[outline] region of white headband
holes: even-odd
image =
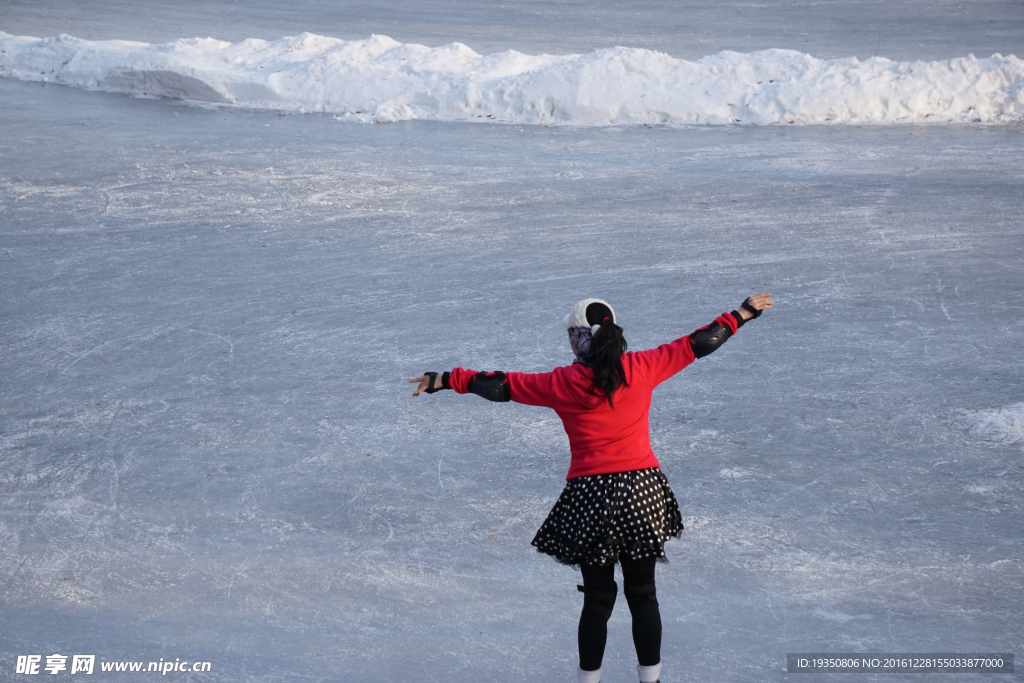
[[[616,318],[614,310],[608,303],[600,299],[589,298],[580,301],[576,303],[570,312],[564,317],[563,322],[567,328],[578,327],[589,327],[594,334],[600,328],[600,324],[590,325],[587,320],[586,311],[589,305],[595,303],[606,305],[611,312],[612,323],[616,322]]]

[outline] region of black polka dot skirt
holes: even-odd
[[[539,552],[549,554],[563,564],[613,564],[623,555],[631,559],[665,558],[664,543],[671,538],[679,536],[683,528],[678,504],[665,476],[657,467],[634,471],[577,477],[569,481],[532,542]]]

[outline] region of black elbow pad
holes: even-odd
[[[718,349],[732,334],[727,328],[714,324],[706,328],[695,332],[690,335],[693,348],[696,358],[701,358],[708,355]]]
[[[509,381],[504,372],[479,372],[469,381],[468,388],[470,392],[494,402],[509,402],[511,394]]]

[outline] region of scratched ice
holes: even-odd
[[[574,301],[591,294],[614,302],[632,347],[645,349],[688,332],[754,291],[773,291],[777,308],[655,392],[653,443],[681,503],[687,528],[660,570],[666,681],[782,681],[786,651],[1022,651],[1024,454],[1015,436],[1024,394],[1024,179],[1021,125],[809,128],[557,128],[425,123],[347,125],[326,117],[219,111],[0,79],[0,672],[9,681],[17,654],[95,654],[99,660],[211,660],[203,681],[566,681],[574,675],[578,574],[533,552],[528,542],[559,492],[567,465],[567,442],[552,412],[446,394],[411,399],[404,378],[453,366],[540,371],[571,360],[560,318]],[[591,16],[553,2],[492,11],[426,3],[390,10],[269,3],[217,12],[186,3],[135,13],[112,1],[77,9],[53,3],[7,3],[0,29],[8,33],[165,41],[196,35],[275,38],[304,30],[351,39],[378,33],[435,46],[458,40],[476,49],[568,53],[626,43],[691,59],[727,49],[793,48],[825,57],[880,54],[904,60],[1024,53],[1024,11],[1018,3],[942,3],[755,6],[693,5],[688,22],[668,3],[636,15],[599,3]],[[612,616],[607,681],[636,680],[625,604]]]

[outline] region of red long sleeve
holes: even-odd
[[[592,381],[593,371],[580,364],[561,367],[545,373],[506,373],[509,383],[511,400],[518,403],[553,408],[561,419],[570,441],[571,463],[567,479],[588,475],[637,470],[660,466],[651,448],[649,433],[649,411],[653,388],[696,360],[690,335],[650,350],[623,354],[622,359],[628,385],[618,389],[613,396],[614,408],[603,397],[594,395]],[[469,393],[469,382],[478,372],[456,367],[450,374],[449,385],[458,393]],[[734,334],[739,326],[730,313],[724,313],[714,321]]]

